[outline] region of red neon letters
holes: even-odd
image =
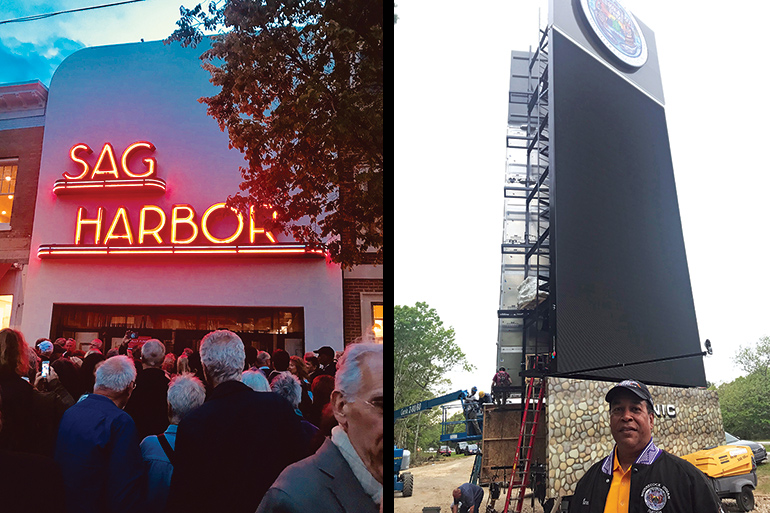
[[[93,245],[110,245],[116,242],[132,247],[136,239],[139,245],[143,245],[152,238],[158,244],[188,245],[193,243],[200,233],[212,244],[231,244],[244,234],[245,223],[242,213],[229,209],[223,201],[210,206],[205,212],[198,223],[195,210],[191,205],[177,204],[172,207],[170,219],[170,239],[164,242],[162,232],[168,223],[166,213],[157,205],[144,205],[140,211],[138,231],[132,228],[127,209],[122,206],[118,208],[103,238],[101,237],[102,229],[105,224],[105,207],[98,207],[95,217],[88,217],[88,213],[84,207],[78,208],[75,232],[75,245],[85,244],[84,228],[93,227]],[[218,210],[228,211],[236,218],[237,226],[230,236],[221,239],[212,233],[212,214]],[[262,227],[257,227],[253,207],[249,214],[248,243],[254,245],[257,234],[264,234],[272,244],[276,242],[272,233]]]
[[[80,174],[75,176],[63,173],[64,178],[68,180],[83,180],[91,170],[90,180],[111,178],[121,179],[116,161],[115,152],[111,143],[105,143],[95,166],[91,169],[88,163],[80,155],[91,155],[93,152],[87,144],[81,143],[72,147],[70,151],[70,159],[80,165]],[[156,163],[154,158],[143,158],[146,169],[143,173],[135,173],[128,167],[128,162],[132,154],[139,149],[144,149],[151,153],[155,151],[155,147],[151,142],[139,141],[128,146],[123,152],[121,158],[121,171],[129,178],[137,179],[150,177],[155,173]]]
[[[325,253],[322,249],[309,247],[302,243],[279,243],[269,230],[257,225],[265,214],[276,219],[277,213],[267,207],[258,215],[252,205],[249,210],[247,221],[245,215],[220,202],[208,207],[200,217],[191,204],[178,203],[164,209],[157,205],[145,204],[137,215],[123,205],[116,207],[114,215],[108,216],[105,206],[98,206],[89,213],[83,205],[77,208],[74,244],[45,244],[38,248],[39,258],[67,258],[115,255],[240,255],[245,256],[274,255],[323,257]],[[118,155],[110,142],[104,144],[97,158],[93,158],[94,151],[85,143],[76,144],[69,150],[69,159],[77,166],[63,173],[63,179],[56,180],[52,191],[57,195],[97,195],[101,199],[115,193],[147,196],[166,193],[166,182],[156,176],[157,164],[155,158],[148,156],[157,150],[151,142],[139,141],[129,145]]]
[[[77,174],[62,173],[64,178],[55,181],[53,191],[56,195],[91,194],[103,194],[111,192],[134,193],[138,192],[143,193],[163,194],[166,190],[165,181],[154,176],[156,172],[156,160],[151,157],[143,157],[144,170],[140,171],[136,169],[137,164],[131,169],[132,158],[136,152],[146,152],[153,153],[156,149],[153,144],[145,141],[140,141],[130,144],[123,152],[118,166],[115,151],[111,143],[105,143],[95,164],[92,169],[86,158],[94,153],[86,143],[75,144],[70,150],[69,155],[71,160],[79,166]]]

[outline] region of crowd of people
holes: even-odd
[[[198,352],[187,348],[177,358],[156,338],[130,345],[129,333],[120,345],[105,352],[102,340],[94,339],[84,352],[73,339],[40,339],[31,347],[18,330],[4,329],[0,331],[0,510],[12,512],[40,506],[60,512],[207,512],[382,511],[383,456],[382,345],[368,342],[351,343],[341,356],[328,346],[298,357],[278,348],[271,354],[245,345],[236,333],[216,329],[202,338]]]

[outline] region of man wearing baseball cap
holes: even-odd
[[[318,355],[319,367],[320,371],[317,375],[323,375],[336,376],[336,363],[334,359],[335,355],[335,351],[329,346],[324,346],[314,351]]]
[[[721,511],[719,500],[703,473],[690,463],[659,448],[653,443],[652,430],[654,422],[653,399],[646,385],[636,380],[625,380],[612,387],[604,398],[609,404],[611,432],[616,444],[611,454],[591,467],[577,484],[576,491],[569,504],[569,513],[645,513],[652,511],[687,513],[716,513]]]

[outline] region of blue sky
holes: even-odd
[[[63,14],[44,19],[19,23],[0,24],[0,84],[39,80],[49,87],[52,75],[60,63],[68,56],[81,48],[131,42],[160,40],[171,34],[176,27],[180,4],[190,8],[199,2],[192,0],[145,0],[140,2],[99,9]],[[10,0],[1,2],[0,21],[61,11],[114,3],[119,0]]]

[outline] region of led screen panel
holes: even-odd
[[[691,354],[701,351],[678,207],[664,108],[621,76],[553,29],[551,41],[551,118],[552,209],[551,242],[554,261],[552,290],[556,305],[556,344],[558,373],[579,373],[586,369]],[[688,386],[705,386],[705,375],[701,357],[582,373],[588,377],[620,379],[630,377],[649,383]]]

